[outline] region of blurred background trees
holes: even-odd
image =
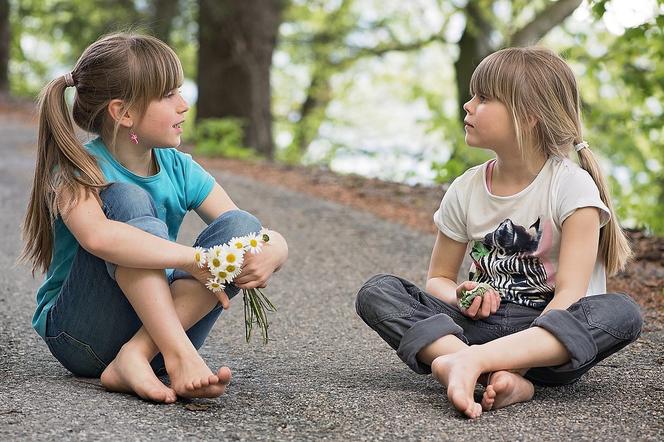
[[[31,98],[49,78],[68,71],[84,48],[102,34],[119,30],[135,30],[152,33],[170,44],[181,58],[187,79],[183,89],[191,102],[197,128],[190,124],[187,134],[210,152],[245,157],[250,150],[265,158],[294,163],[323,164],[343,172],[354,172],[399,181],[430,184],[448,182],[468,167],[487,158],[487,153],[466,147],[463,139],[461,104],[468,98],[468,81],[475,66],[487,54],[505,46],[543,44],[561,53],[571,64],[581,83],[587,140],[603,157],[623,221],[664,234],[664,93],[664,0],[605,0],[585,2],[578,0],[409,0],[59,0],[0,0],[0,93]]]

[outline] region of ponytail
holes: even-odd
[[[96,191],[105,185],[105,179],[93,156],[87,152],[76,136],[64,96],[68,81],[72,83],[71,73],[68,79],[64,76],[51,81],[41,92],[38,105],[39,113],[39,127],[37,159],[32,188],[27,211],[22,228],[25,245],[18,261],[32,263],[32,272],[47,270],[52,258],[53,236],[54,221],[58,215],[65,216],[78,202],[81,185],[87,193],[91,191],[98,198]]]
[[[589,173],[596,184],[599,190],[601,200],[608,208],[610,215],[610,221],[600,229],[599,246],[598,255],[602,260],[606,268],[608,275],[612,275],[624,269],[625,266],[633,256],[631,247],[624,233],[617,220],[606,181],[594,155],[584,142],[585,145],[577,149],[580,166]]]

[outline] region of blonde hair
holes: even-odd
[[[538,47],[509,48],[498,51],[484,58],[474,72],[470,82],[471,94],[483,95],[503,102],[511,114],[516,133],[518,147],[525,153],[525,146],[532,146],[547,156],[567,157],[572,147],[583,141],[578,86],[573,72],[563,59],[550,50]],[[610,211],[611,219],[600,231],[598,255],[605,265],[610,275],[622,270],[632,256],[631,247],[617,220],[607,185],[596,159],[590,149],[584,148],[578,151],[579,165],[588,172],[598,187],[601,199]]]
[[[151,101],[162,98],[167,92],[181,86],[183,79],[182,67],[176,55],[166,44],[151,36],[122,33],[103,36],[85,50],[70,73],[53,80],[44,87],[39,98],[39,129],[37,159],[31,194],[23,226],[24,248],[19,260],[32,263],[32,271],[46,271],[52,259],[53,234],[54,222],[58,216],[65,216],[78,202],[81,187],[87,196],[90,192],[99,200],[98,191],[106,185],[105,179],[95,159],[84,147],[75,134],[72,119],[80,129],[102,136],[113,148],[120,123],[113,120],[107,110],[111,100],[118,99],[122,101],[121,117],[131,109],[140,119]],[[65,99],[65,88],[73,85],[76,89],[71,117]]]

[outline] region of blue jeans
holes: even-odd
[[[497,312],[482,320],[473,320],[463,315],[457,307],[449,305],[423,291],[407,280],[391,275],[372,276],[359,291],[356,300],[356,309],[359,316],[387,342],[413,371],[423,374],[432,372],[430,367],[417,359],[417,353],[441,337],[454,335],[468,345],[481,344],[536,326],[546,329],[564,345],[570,356],[570,361],[559,366],[532,368],[525,374],[526,378],[539,385],[548,386],[563,385],[575,382],[594,365],[637,339],[641,331],[642,319],[639,307],[631,298],[622,294],[607,294],[584,297],[566,310],[552,310],[543,315],[540,310],[512,303],[502,302]]]
[[[52,354],[74,375],[89,377],[98,377],[117,354],[122,346],[138,331],[142,323],[115,280],[115,265],[104,261],[79,247],[58,299],[48,313],[45,341]],[[169,238],[166,224],[158,218],[154,202],[149,194],[138,186],[125,183],[114,183],[100,192],[104,212],[109,219],[126,223],[165,239]],[[206,227],[199,235],[194,245],[206,248],[227,242],[233,237],[259,231],[261,224],[253,215],[241,210],[233,210],[224,213]],[[200,348],[223,309],[218,305],[188,330],[187,335],[196,348]],[[193,278],[188,273],[176,269],[169,278],[169,283],[182,278]],[[159,373],[164,371],[163,358],[159,355],[152,360],[152,368]],[[230,299],[240,291],[236,286],[228,285],[225,290]]]

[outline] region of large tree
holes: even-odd
[[[297,20],[312,22],[307,26],[298,26],[302,31],[282,40],[285,49],[292,53],[309,51],[310,82],[305,97],[297,111],[297,125],[293,127],[293,135],[288,157],[295,159],[302,155],[317,136],[319,128],[324,120],[327,106],[334,98],[331,82],[333,76],[349,68],[357,61],[371,57],[379,57],[391,52],[417,51],[434,42],[458,46],[459,55],[455,63],[457,97],[459,102],[458,129],[465,113],[460,106],[468,95],[468,86],[471,74],[481,59],[493,51],[509,45],[520,46],[536,43],[553,28],[561,24],[580,4],[581,0],[534,1],[517,0],[511,3],[511,18],[507,24],[493,12],[495,0],[468,0],[466,5],[446,14],[448,19],[456,12],[463,12],[466,24],[459,42],[449,41],[445,35],[448,23],[444,21],[438,30],[429,35],[422,35],[418,29],[411,29],[410,38],[404,37],[402,17],[397,16],[381,17],[369,23],[358,16],[358,8],[352,8],[356,0],[341,0],[335,10],[327,13],[328,5],[324,2],[310,2],[292,5],[288,13]],[[376,44],[360,45],[348,44],[349,37],[360,34],[375,36],[365,40]],[[324,20],[317,20],[314,14],[320,10],[326,11]],[[464,153],[452,152],[452,160]],[[531,19],[522,18],[531,14]],[[434,105],[440,107],[439,102]]]
[[[11,37],[10,36],[9,5],[9,0],[0,0],[0,96],[9,93],[9,76],[8,70]]]
[[[169,43],[173,26],[173,20],[179,13],[179,0],[153,0],[150,5],[154,19],[150,22],[151,34],[165,42]]]
[[[243,122],[245,138],[244,143],[270,159],[274,154],[272,131],[270,69],[285,0],[199,0],[199,39],[197,120],[212,118],[238,118]]]

